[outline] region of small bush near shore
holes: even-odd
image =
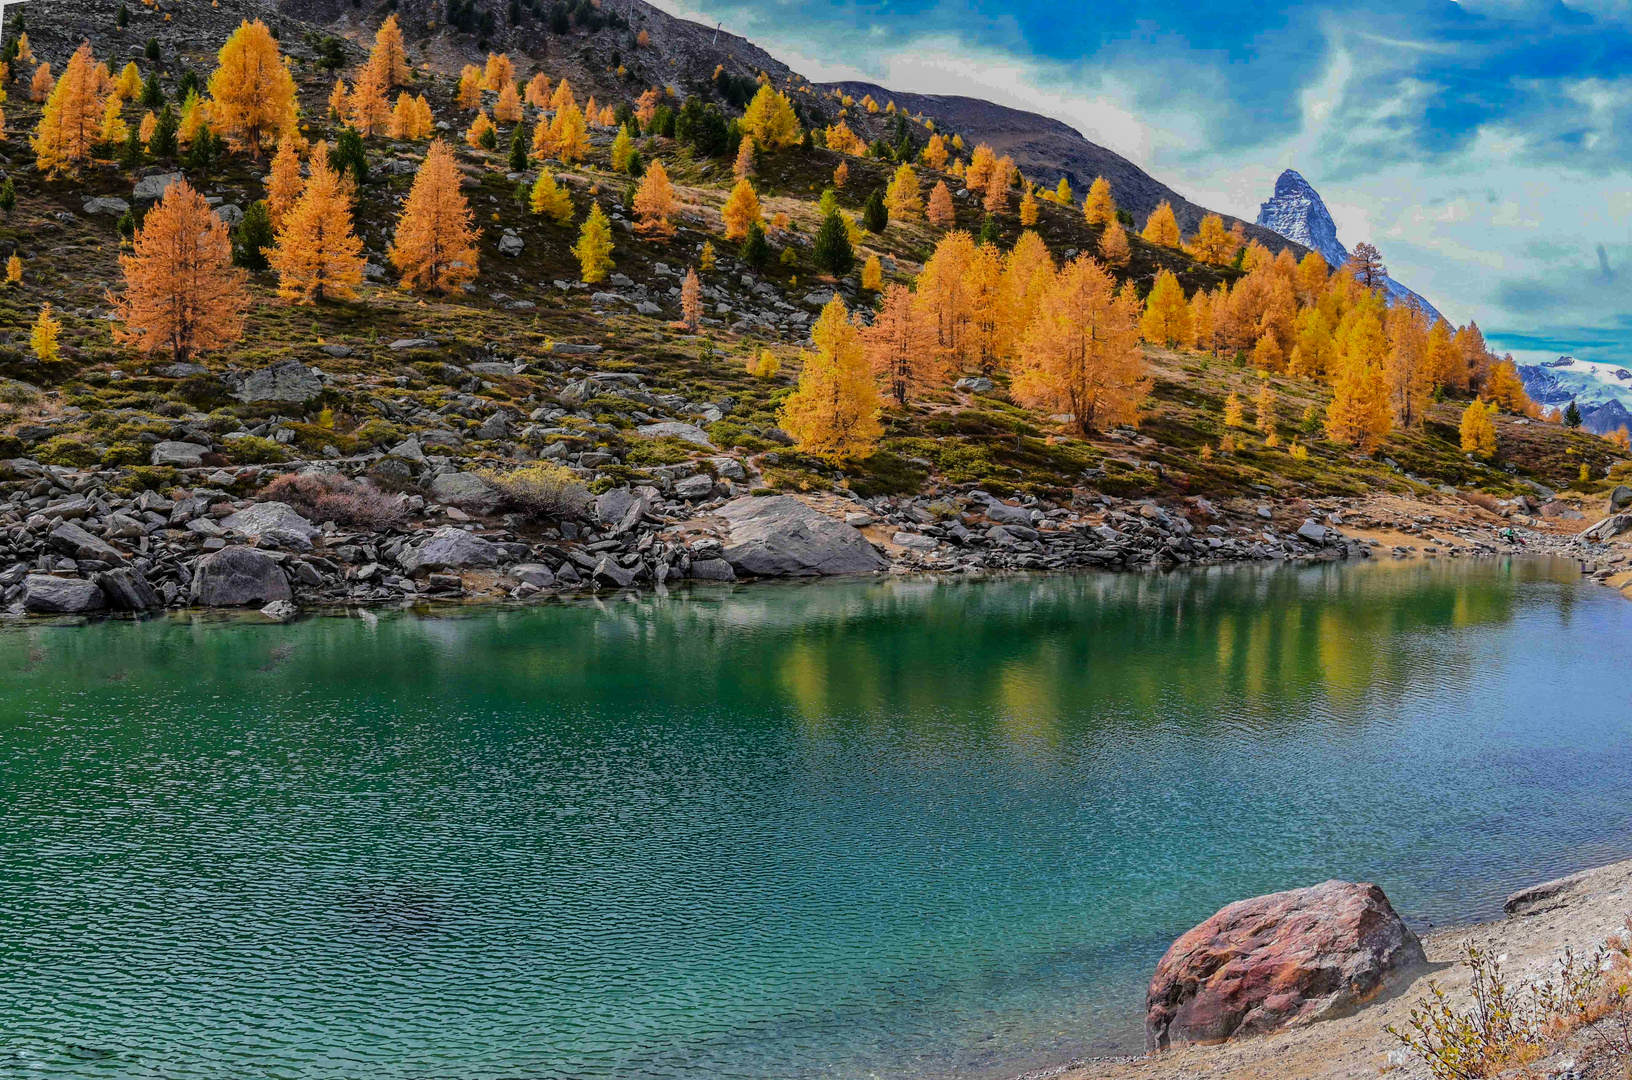
[[[1471,1005],[1459,1011],[1439,987],[1430,983],[1430,996],[1411,1009],[1403,1031],[1391,1024],[1384,1029],[1423,1060],[1434,1080],[1479,1080],[1540,1059],[1552,1042],[1618,1011],[1626,1017],[1628,987],[1624,977],[1603,978],[1607,949],[1601,948],[1585,962],[1567,948],[1560,962],[1558,980],[1548,979],[1522,988],[1509,982],[1492,947],[1466,942],[1462,964],[1472,971]]]
[[[286,474],[275,479],[260,492],[262,500],[284,502],[313,522],[331,521],[342,525],[379,530],[395,526],[404,519],[406,511],[400,500],[386,495],[370,486],[336,474]]]
[[[550,518],[573,518],[583,514],[591,499],[590,491],[580,478],[571,470],[559,465],[541,463],[506,472],[493,469],[482,470],[477,474],[498,492],[509,505],[535,516]]]

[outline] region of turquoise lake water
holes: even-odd
[[[1083,1055],[1140,1048],[1144,982],[1170,940],[1229,900],[1336,877],[1378,881],[1414,925],[1491,917],[1510,888],[1632,853],[1632,723],[1622,658],[1632,635],[1632,603],[1580,581],[1572,564],[1492,562],[1216,569],[1191,573],[768,585],[535,607],[316,618],[283,627],[218,616],[0,630],[0,1077],[805,1078],[999,1077]]]

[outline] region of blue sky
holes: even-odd
[[[970,94],[1056,116],[1204,205],[1252,219],[1282,168],[1295,167],[1322,193],[1348,246],[1367,238],[1380,247],[1393,273],[1459,324],[1474,318],[1500,347],[1531,361],[1569,352],[1586,359],[1632,363],[1632,0],[1565,4],[1534,2],[1323,3],[1281,7],[1168,0],[1122,5],[981,0],[836,2],[828,0],[658,0],[668,10],[748,36],[812,79],[865,78],[904,91]]]

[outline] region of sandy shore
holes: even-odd
[[[1457,962],[1468,939],[1491,943],[1515,983],[1553,973],[1566,945],[1587,956],[1632,914],[1632,859],[1589,870],[1551,883],[1516,913],[1489,923],[1437,930],[1423,940],[1430,964],[1425,968],[1400,978],[1386,995],[1353,1016],[1217,1047],[1186,1047],[1148,1059],[1082,1062],[1027,1075],[1026,1080],[1151,1080],[1181,1077],[1205,1077],[1211,1080],[1358,1080],[1380,1075],[1415,1080],[1428,1077],[1427,1070],[1384,1030],[1387,1024],[1402,1025],[1410,1008],[1427,995],[1432,980],[1460,1004],[1468,1000],[1468,971]]]

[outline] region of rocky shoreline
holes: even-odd
[[[1167,568],[1248,560],[1326,560],[1366,556],[1372,546],[1345,538],[1327,510],[1290,520],[1288,508],[1263,504],[1242,515],[1197,498],[1170,507],[1097,496],[1078,506],[1001,500],[978,490],[937,496],[865,499],[848,492],[798,497],[749,489],[743,481],[752,462],[726,457],[709,473],[605,490],[571,520],[542,521],[504,510],[499,494],[476,473],[429,466],[421,483],[390,497],[364,479],[378,459],[305,462],[269,467],[180,469],[167,492],[120,490],[120,473],[42,465],[24,458],[0,463],[13,479],[0,485],[0,611],[15,616],[293,603],[297,605],[390,604],[422,598],[486,597],[519,600],[568,591],[652,588],[670,583],[886,572]],[[309,518],[287,503],[264,497],[266,485],[281,475],[331,477],[388,505],[389,524],[368,528]]]

